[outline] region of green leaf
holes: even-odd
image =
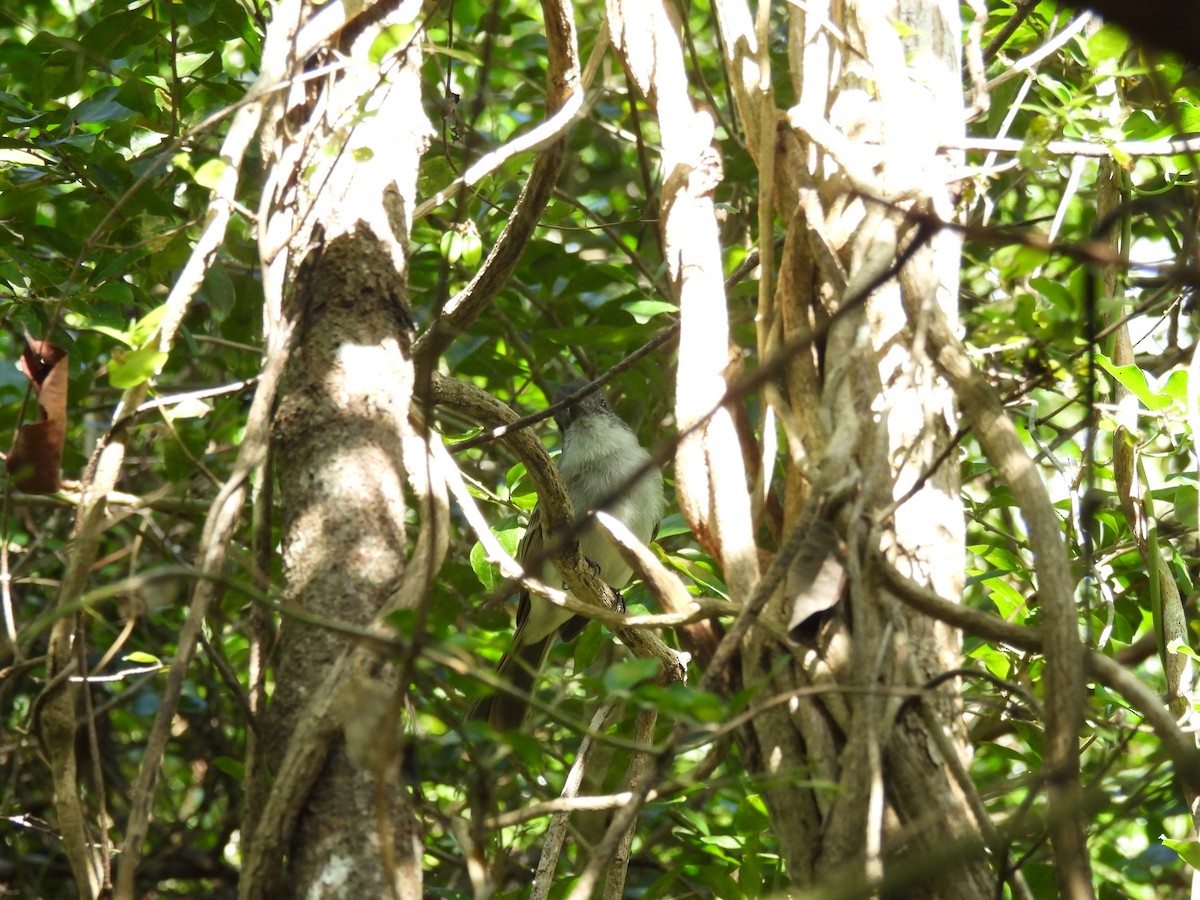
[[[1195,838],[1179,839],[1173,839],[1163,836],[1159,838],[1163,845],[1173,850],[1186,862],[1194,868],[1200,869],[1200,840]]]
[[[1030,279],[1030,285],[1049,300],[1062,319],[1070,320],[1075,316],[1078,304],[1068,285],[1052,279],[1038,277]]]
[[[456,172],[453,166],[445,156],[429,156],[421,162],[418,177],[418,189],[421,196],[431,196],[451,182],[456,177]]]
[[[633,287],[639,287],[638,277],[627,266],[608,263],[592,263],[574,272],[571,283],[572,287],[580,291],[587,290],[593,290],[614,285],[624,284]]]
[[[769,809],[762,795],[758,793],[752,793],[744,796],[739,804],[735,819],[735,823],[739,830],[745,833],[765,831],[770,828],[770,816]]]
[[[196,170],[193,179],[197,184],[210,190],[216,187],[228,166],[224,159],[217,157],[207,161]]]
[[[163,304],[153,309],[132,325],[128,332],[128,342],[135,347],[143,347],[151,338],[156,335],[167,312],[167,305]]]
[[[1175,515],[1183,525],[1193,532],[1200,529],[1200,521],[1198,515],[1198,491],[1196,485],[1180,485],[1174,492],[1174,505]]]
[[[641,343],[653,334],[653,329],[640,325],[632,325],[624,327],[614,327],[593,324],[585,326],[544,329],[539,332],[539,336],[553,343],[566,346],[582,344],[588,346],[624,346],[631,343]]]
[[[701,867],[698,871],[698,881],[712,892],[711,896],[726,898],[741,898],[751,896],[742,892],[737,883],[732,877],[728,869],[712,865]]]
[[[209,60],[214,58],[217,54],[210,52],[199,52],[197,53],[182,53],[177,56],[176,61],[176,68],[180,77],[185,78],[189,77],[199,69]]]
[[[1026,598],[1008,583],[995,577],[983,582],[1000,615],[1006,619],[1010,619],[1014,616],[1022,617],[1018,615],[1026,606]]]
[[[1167,652],[1183,655],[1195,661],[1200,661],[1200,655],[1184,642],[1183,638],[1174,638],[1167,643]]]
[[[1097,354],[1096,359],[1100,366],[1136,397],[1148,409],[1155,412],[1171,406],[1171,399],[1150,385],[1144,372],[1135,365],[1116,366],[1103,354]]]
[[[1188,402],[1188,369],[1178,369],[1169,375],[1161,387],[1161,393],[1169,398],[1175,403],[1179,404],[1181,408],[1185,408]]]
[[[690,534],[691,531],[681,513],[672,513],[664,518],[659,527],[656,539],[660,541],[666,538],[682,534]]]
[[[1152,110],[1136,110],[1122,124],[1123,137],[1130,140],[1152,140],[1168,135],[1174,131],[1174,124],[1160,121]]]
[[[985,643],[982,643],[970,651],[970,656],[982,662],[989,672],[998,677],[1007,679],[1011,674],[1012,665],[1006,654]]]
[[[485,589],[490,592],[495,591],[499,586],[502,580],[499,573],[499,568],[488,559],[487,551],[481,543],[477,542],[471,548],[469,559],[472,569]]]
[[[458,49],[439,44],[434,44],[428,48],[431,52],[441,54],[473,67],[477,67],[481,65],[481,61],[477,55]]]
[[[82,102],[73,110],[71,115],[73,120],[80,123],[99,123],[129,118],[135,112],[116,99],[117,88],[110,88],[98,92],[91,98]]]
[[[762,863],[766,856],[762,853],[758,836],[759,831],[748,832],[739,828],[739,833],[746,835],[746,845],[740,857],[740,864],[737,871],[737,883],[743,897],[760,897],[769,893],[767,885],[763,878]],[[769,831],[769,826],[764,826],[760,831]]]
[[[470,562],[472,569],[487,592],[494,592],[500,589],[506,580],[501,574],[499,566],[488,559],[487,552],[481,543],[476,542],[470,552]],[[524,529],[517,527],[495,530],[493,533],[503,548],[511,555],[515,557]]]
[[[1095,67],[1103,63],[1114,63],[1120,59],[1128,49],[1129,41],[1128,35],[1120,28],[1114,25],[1106,24],[1089,36],[1084,44],[1084,51],[1090,66]]]
[[[378,65],[381,61],[396,49],[405,47],[412,41],[415,31],[414,25],[410,23],[402,23],[389,26],[381,31],[373,41],[368,52],[368,58],[372,64]]]
[[[654,299],[641,299],[622,304],[621,308],[630,313],[640,324],[644,324],[656,316],[666,314],[677,314],[679,310],[676,304]]]
[[[159,658],[149,653],[141,651],[134,651],[125,655],[121,658],[126,661],[142,665],[160,665],[162,664]]]
[[[218,257],[212,263],[205,275],[202,291],[202,296],[207,302],[210,314],[215,321],[220,322],[224,321],[236,305],[237,296],[235,284],[222,260]]]
[[[571,650],[571,673],[578,675],[585,672],[599,656],[602,650],[610,645],[611,639],[602,629],[593,623],[589,623],[575,641]]]
[[[621,661],[607,668],[604,673],[603,682],[606,689],[610,692],[627,692],[645,681],[654,677],[659,672],[659,665],[655,660],[638,658],[634,658]]]
[[[108,367],[109,382],[112,386],[123,390],[134,387],[151,378],[157,373],[169,355],[153,348],[142,348],[130,351],[115,350]]]
[[[722,699],[711,693],[699,691],[692,687],[685,685],[674,684],[664,688],[656,683],[642,684],[633,695],[641,702],[652,706],[662,713],[677,719],[681,718],[705,724],[715,724],[725,721],[728,717],[728,706]]]
[[[243,781],[245,774],[244,764],[240,761],[227,756],[218,756],[212,759],[213,766],[223,773],[239,781]]]
[[[64,314],[64,324],[71,328],[94,331],[131,346],[126,329],[103,324],[91,320],[79,312],[70,311]]]

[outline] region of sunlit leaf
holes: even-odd
[[[205,188],[213,189],[219,183],[227,168],[227,163],[223,159],[216,157],[207,161],[196,170],[194,177],[195,182]]]
[[[154,377],[168,357],[168,354],[151,347],[127,351],[115,350],[109,363],[109,381],[113,387],[123,389],[131,388]]]
[[[1161,410],[1171,405],[1171,398],[1151,386],[1148,381],[1144,372],[1136,366],[1132,365],[1117,366],[1101,354],[1097,354],[1097,363],[1116,379],[1150,410]]]

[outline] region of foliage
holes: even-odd
[[[239,212],[184,324],[183,341],[165,360],[155,353],[155,320],[206,215],[228,111],[255,77],[265,12],[237,0],[78,4],[25,0],[0,15],[0,62],[7,75],[0,122],[0,354],[16,361],[25,329],[69,349],[71,407],[64,476],[82,480],[124,388],[149,378],[157,404],[136,415],[121,490],[132,496],[113,505],[83,625],[95,681],[80,733],[82,793],[97,839],[120,840],[150,718],[184,617],[190,581],[177,568],[191,563],[207,507],[229,474],[257,372],[262,293],[253,225],[260,179],[244,177]],[[1194,267],[1195,155],[1145,155],[1121,143],[1195,132],[1200,96],[1194,70],[1137,49],[1111,26],[1081,31],[1026,74],[1005,75],[1069,24],[1073,15],[1041,2],[987,62],[991,105],[970,122],[971,134],[1022,141],[1018,154],[966,153],[960,218],[974,227],[963,258],[963,326],[978,363],[1000,386],[1059,506],[1080,577],[1090,576],[1080,618],[1097,647],[1131,666],[1161,694],[1149,579],[1118,498],[1111,464],[1118,423],[1110,399],[1118,383],[1143,401],[1135,439],[1163,550],[1182,595],[1192,595],[1198,569],[1194,402],[1186,365],[1195,348],[1191,287],[1174,267]],[[558,795],[594,697],[629,697],[624,734],[636,708],[647,705],[695,722],[695,740],[676,762],[677,791],[651,805],[633,847],[630,895],[754,897],[787,887],[768,817],[734,742],[711,739],[714,698],[643,684],[645,672],[617,667],[618,651],[597,624],[570,647],[558,646],[541,697],[557,714],[499,743],[460,721],[480,682],[424,654],[414,676],[413,760],[424,803],[429,891],[457,897],[470,891],[451,822]],[[556,383],[609,370],[673,321],[654,213],[663,175],[656,165],[657,125],[610,59],[586,119],[575,126],[560,186],[506,290],[445,356],[444,370],[525,411],[543,408]],[[156,895],[228,895],[235,886],[247,726],[248,618],[257,564],[247,524],[238,537],[233,585],[208,621],[204,651],[193,663],[159,783],[140,885]],[[0,881],[23,897],[73,894],[56,832],[50,777],[38,755],[36,720],[50,616],[72,535],[73,492],[46,499],[6,495],[3,560],[9,635],[0,676],[5,846]],[[434,16],[426,29],[425,98],[439,135],[421,165],[423,195],[543,116],[544,37],[537,4],[457,0],[451,21]],[[1091,863],[1107,896],[1157,897],[1184,890],[1189,879],[1173,848],[1190,834],[1186,810],[1157,742],[1125,700],[1096,685],[1089,702],[1084,774],[1093,804]],[[1050,880],[1040,800],[1041,723],[1011,684],[1037,693],[1041,660],[1005,646],[969,639],[965,661],[1002,681],[966,681],[976,786],[1034,886]],[[520,192],[530,159],[518,156],[461,198],[415,223],[408,289],[421,327],[470,279]],[[968,434],[958,452],[970,529],[969,605],[1026,625],[1040,620],[1031,559],[1014,502]],[[447,564],[439,574],[422,641],[484,668],[508,647],[510,622],[496,576],[461,520]],[[729,102],[709,3],[685,5],[695,96],[715,111],[726,177],[718,191],[728,273],[754,250],[758,178]],[[535,499],[522,467],[492,442],[457,456],[510,550]],[[615,380],[618,409],[647,442],[665,442],[672,427],[670,354],[658,351]],[[658,552],[698,596],[723,597],[721,575],[674,514],[663,523]],[[1091,293],[1096,263],[1023,240],[1034,233],[1071,245],[1101,239],[1111,224],[1132,261],[1112,292]],[[1097,216],[1097,160],[1050,151],[1051,138],[1109,147],[1121,190],[1114,224]],[[754,274],[731,286],[728,303],[740,363],[756,365]],[[511,897],[536,859],[544,819],[502,828]],[[1136,337],[1136,362],[1119,367],[1103,338],[1089,355],[1088,333],[1127,316]],[[12,435],[26,410],[24,379],[6,366],[0,376],[0,430]],[[600,28],[601,7],[581,4],[577,14],[585,58]],[[981,42],[986,47],[1015,11],[991,0]],[[476,433],[475,424],[442,417],[436,423],[450,444]],[[616,788],[629,756],[617,749],[600,790]],[[632,612],[647,603],[643,588],[625,594]],[[773,53],[788,39],[780,16]]]

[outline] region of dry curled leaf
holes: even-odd
[[[47,341],[35,341],[26,333],[26,346],[17,367],[30,379],[37,400],[38,421],[21,425],[6,461],[6,470],[14,476],[17,489],[31,493],[53,493],[59,489],[61,460],[65,443],[67,398],[68,394],[67,352]]]
[[[831,523],[822,520],[804,537],[804,542],[789,571],[786,590],[793,596],[793,609],[787,632],[793,642],[805,645],[813,645],[821,628],[843,596],[846,583],[846,573],[838,552],[838,540]]]

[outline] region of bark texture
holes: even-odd
[[[323,79],[295,83],[281,104],[278,127],[265,138],[269,170],[263,250],[274,336],[291,335],[284,381],[274,426],[282,525],[283,604],[302,616],[283,618],[274,691],[264,726],[264,754],[253,777],[274,780],[263,809],[247,811],[248,852],[242,896],[375,897],[421,895],[420,835],[399,775],[403,683],[393,665],[323,622],[378,629],[387,610],[420,605],[444,548],[444,506],[423,433],[411,411],[414,382],[411,348],[413,328],[405,286],[409,229],[418,160],[430,133],[418,92],[419,45],[415,40],[378,64],[367,53],[381,28],[414,20],[419,3],[380,3],[347,22],[328,49],[294,62],[296,70],[339,59]],[[271,27],[285,27],[287,11],[300,35],[331,8],[282,7]],[[286,853],[286,877],[278,876]]]
[[[785,112],[775,108],[765,48],[766,20],[753,21],[747,5],[731,0],[717,4],[734,96],[764,185],[759,201],[788,226],[774,289],[759,295],[759,364],[777,366],[765,394],[788,440],[779,556],[800,549],[762,615],[792,625],[800,651],[783,647],[767,628],[753,628],[743,642],[740,676],[764,698],[805,688],[828,688],[756,717],[743,739],[771,780],[764,793],[793,877],[799,883],[877,884],[903,895],[972,898],[991,895],[996,887],[965,769],[969,759],[954,682],[912,700],[904,697],[959,663],[961,644],[955,630],[904,609],[882,582],[878,568],[886,564],[947,597],[961,596],[965,531],[955,466],[942,466],[925,478],[956,425],[954,393],[924,348],[928,321],[956,322],[959,241],[951,234],[936,235],[907,260],[898,279],[892,269],[915,231],[904,213],[911,208],[953,218],[951,162],[937,148],[963,130],[958,7],[948,1],[788,6],[789,67],[797,102]],[[763,284],[772,284],[769,228],[776,217],[762,216]],[[834,789],[811,788],[806,778],[837,785]],[[833,530],[837,541],[815,540]]]

